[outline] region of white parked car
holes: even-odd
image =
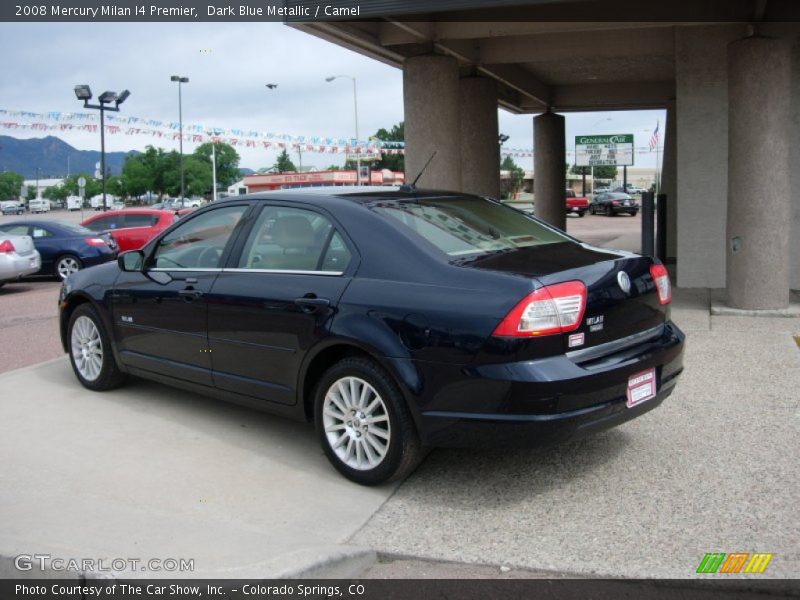
[[[38,272],[41,267],[41,258],[39,253],[35,248],[31,236],[25,236],[5,234],[0,234],[0,286],[10,281],[14,281],[24,276]]]

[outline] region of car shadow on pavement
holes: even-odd
[[[586,477],[596,478],[599,465],[612,461],[625,452],[631,437],[624,429],[613,429],[582,440],[554,446],[526,449],[438,449],[431,452],[425,461],[405,483],[398,494],[407,492],[430,503],[460,510],[475,510],[477,498],[482,508],[503,508],[544,495],[557,488],[572,485]]]

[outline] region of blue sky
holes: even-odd
[[[177,91],[169,76],[175,74],[188,76],[191,82],[183,87],[183,122],[305,136],[352,137],[354,133],[352,88],[349,80],[324,81],[328,75],[346,74],[358,78],[359,127],[362,138],[403,119],[401,71],[277,23],[1,23],[0,28],[0,55],[5,58],[0,94],[0,109],[40,112],[81,112],[82,107],[73,94],[74,84],[89,83],[96,95],[105,90],[131,89],[132,94],[122,107],[122,114],[165,121],[177,121]],[[645,147],[658,119],[663,125],[664,110],[626,112],[567,113],[567,149],[572,147],[575,135],[610,133],[634,133],[637,146]],[[532,148],[532,115],[514,115],[499,110],[500,131],[510,136],[505,148]],[[141,136],[106,135],[108,151],[141,149],[149,142],[167,148],[177,147],[177,142]],[[239,148],[242,166],[256,169],[274,164],[275,150]],[[80,149],[96,149],[99,135],[81,132],[59,132],[59,136]],[[341,155],[303,153],[303,163],[322,167],[343,162]],[[655,152],[636,156],[637,166],[655,166]],[[34,138],[42,133],[0,130],[0,134]],[[531,168],[531,158],[516,159],[523,168]],[[270,91],[264,84],[277,82],[278,88]],[[190,152],[194,144],[184,142],[185,151]]]

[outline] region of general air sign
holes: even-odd
[[[575,136],[575,166],[632,166],[634,162],[634,134],[614,134],[610,135],[586,136]]]

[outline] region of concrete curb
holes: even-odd
[[[760,309],[756,310],[750,309],[739,309],[730,307],[722,302],[712,302],[710,310],[711,314],[717,316],[741,316],[754,317],[777,318],[800,318],[800,304],[792,302],[788,308],[784,309]]]

